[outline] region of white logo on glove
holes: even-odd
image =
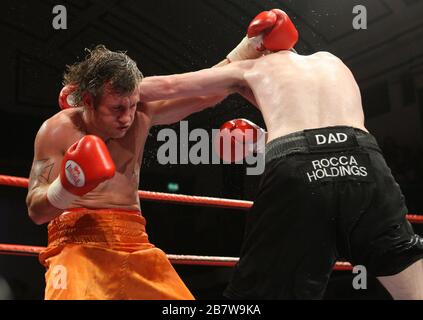
[[[65,167],[66,177],[69,183],[76,187],[81,187],[85,185],[85,176],[83,171],[81,167],[75,162],[71,160],[68,160]]]

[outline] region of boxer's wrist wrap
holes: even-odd
[[[244,37],[244,38],[237,47],[233,50],[227,55],[227,59],[231,62],[238,61],[255,58],[259,57],[262,53],[258,49],[261,45],[262,40],[262,36],[258,36],[253,38]]]
[[[60,175],[49,187],[47,193],[47,197],[50,203],[55,207],[59,209],[67,209],[72,203],[74,201],[80,197],[71,193],[64,188],[60,180]]]

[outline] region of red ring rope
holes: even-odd
[[[158,201],[177,204],[192,205],[212,207],[223,208],[228,208],[244,210],[248,210],[254,203],[250,201],[216,198],[185,195],[145,191],[138,191],[141,200],[152,201]],[[0,185],[28,188],[28,179],[24,178],[10,176],[0,175]],[[411,214],[413,215],[407,215],[407,219],[412,223],[423,223],[423,216]]]
[[[226,208],[233,208],[247,210],[252,206],[253,202],[249,201],[193,196],[144,191],[139,191],[139,196],[141,200],[160,201],[173,203]],[[186,265],[220,266],[233,267],[237,262],[239,258],[231,257],[199,256],[189,255],[173,255],[171,254],[167,256],[173,264]],[[28,256],[36,256],[45,248],[37,246],[16,245],[10,244],[0,244],[0,254],[4,254]],[[10,176],[0,175],[0,185],[28,188],[28,179],[24,178]],[[351,264],[344,262],[337,262],[333,270],[352,270]],[[413,223],[423,223],[423,217],[418,215],[407,215],[408,220]]]
[[[185,255],[180,255],[170,254],[166,256],[168,257],[172,264],[179,265],[196,265],[207,266],[228,267],[232,267],[238,262],[239,258],[233,257],[205,256]],[[44,247],[36,246],[21,245],[11,244],[0,244],[0,254],[5,254],[23,256],[37,256],[41,251],[45,249]],[[334,265],[334,270],[341,271],[345,271],[352,270],[351,264],[344,262],[337,262],[335,266]]]

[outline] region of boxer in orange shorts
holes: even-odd
[[[194,111],[219,102],[223,97],[200,97],[140,104],[139,86],[142,76],[135,62],[123,53],[110,51],[103,46],[98,46],[88,54],[85,60],[69,67],[64,77],[65,86],[60,95],[59,103],[63,110],[44,122],[36,136],[33,166],[31,170],[27,203],[30,218],[37,224],[50,223],[48,228],[49,246],[40,256],[41,263],[47,267],[45,299],[194,299],[192,295],[171,265],[164,252],[150,244],[145,229],[145,221],[141,214],[138,192],[139,176],[144,147],[151,126],[177,122]]]

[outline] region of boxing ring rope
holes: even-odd
[[[185,195],[145,191],[138,191],[140,200],[165,202],[177,204],[203,206],[221,208],[231,209],[248,210],[254,203],[249,201],[216,198]],[[189,255],[182,255],[168,254],[167,256],[172,263],[178,265],[196,265],[209,266],[232,267],[237,263],[238,258],[234,257],[201,256]],[[46,248],[38,246],[19,245],[11,244],[0,244],[0,254],[4,254],[26,256],[36,256]],[[7,186],[28,188],[28,178],[0,175],[0,185]],[[333,270],[352,270],[351,264],[344,262],[337,262]],[[418,223],[423,224],[423,216],[408,214],[407,219],[412,223]]]
[[[206,256],[184,255],[167,254],[168,259],[175,265],[197,265],[206,266],[229,267],[233,267],[237,263],[239,259],[235,257],[226,257]],[[45,249],[45,247],[35,246],[22,245],[10,244],[0,244],[0,254],[12,255],[19,256],[38,256],[39,253]],[[352,266],[346,262],[337,262],[333,270],[352,270]]]
[[[226,199],[185,195],[173,194],[145,191],[138,191],[141,200],[150,201],[157,201],[178,204],[192,205],[201,206],[221,208],[231,209],[231,208],[243,210],[248,210],[252,206],[253,202],[240,200]],[[28,188],[28,179],[19,177],[0,175],[0,185],[25,188]]]
[[[176,194],[171,194],[158,192],[144,191],[137,191],[141,200],[172,203],[176,204],[191,205],[220,208],[246,210],[250,209],[253,204],[253,201],[236,200],[219,198],[196,196]],[[27,188],[28,186],[28,179],[19,177],[0,175],[0,185],[7,186]],[[423,216],[410,214],[406,218],[412,223],[423,223]]]

